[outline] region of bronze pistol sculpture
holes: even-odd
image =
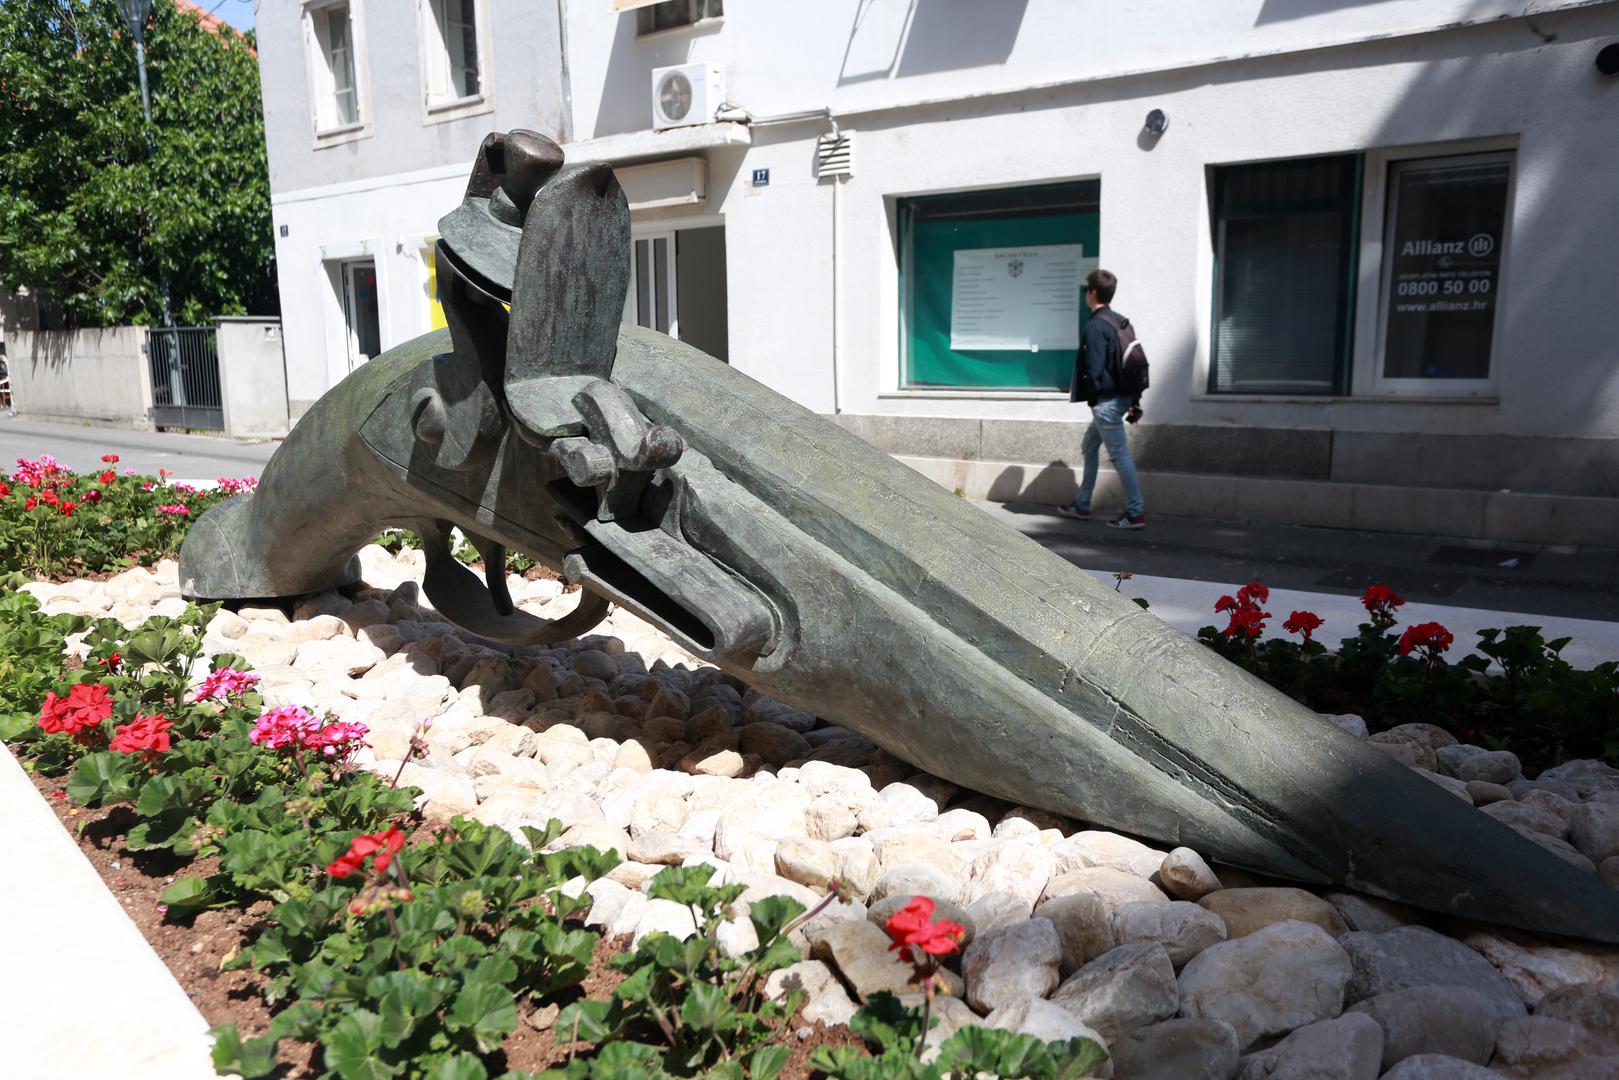
[[[564,166],[561,149],[540,135],[517,131],[484,140],[463,204],[442,221],[439,263],[448,327],[393,348],[356,371],[318,401],[267,465],[257,491],[215,507],[192,528],[179,560],[183,593],[209,599],[291,597],[356,581],[356,552],[387,525],[417,530],[427,552],[426,594],[445,619],[483,638],[518,645],[556,643],[589,631],[617,603],[659,626],[689,650],[764,691],[856,731],[918,766],[968,788],[1202,852],[1221,861],[1307,884],[1338,883],[1433,910],[1540,931],[1619,942],[1619,893],[1233,666],[1068,563],[824,419],[675,339],[619,323],[628,284],[629,212],[609,165]],[[551,622],[514,609],[505,586],[504,551],[518,549],[583,586],[574,613]],[[487,588],[450,554],[451,526],[471,537],[488,566]]]

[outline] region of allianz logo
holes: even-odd
[[[1466,254],[1476,257],[1488,256],[1494,249],[1495,239],[1491,234],[1479,233],[1464,241],[1416,240],[1406,240],[1401,249],[1401,256],[1455,255]]]

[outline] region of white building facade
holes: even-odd
[[[259,15],[276,219],[292,399],[306,403],[362,357],[431,327],[431,222],[456,202],[481,133],[520,125],[565,138],[570,159],[613,161],[632,201],[636,274],[625,317],[683,337],[969,496],[1053,503],[1071,498],[1087,408],[1067,402],[1084,272],[1101,265],[1120,278],[1115,308],[1133,320],[1153,360],[1146,419],[1132,433],[1150,512],[1541,542],[1612,544],[1619,535],[1618,190],[1611,161],[1619,75],[1619,3],[1539,3],[1531,17],[1507,0],[1236,0],[1085,5],[1057,1],[831,0],[827,2],[568,0],[558,23],[502,0],[460,0],[466,23],[493,26],[492,103],[431,124],[432,71],[432,0],[406,18],[410,5],[350,0],[359,66],[356,116],[305,6],[299,68],[274,81],[304,96],[273,103],[271,14]],[[376,260],[377,338],[357,347],[345,272]],[[297,136],[298,169],[278,172],[278,141]],[[404,88],[386,92],[378,56],[393,55]],[[337,131],[317,135],[322,94]],[[654,84],[664,68],[681,68],[685,85]],[[383,11],[402,40],[381,39]]]

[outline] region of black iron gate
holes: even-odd
[[[154,401],[153,422],[162,428],[224,430],[219,362],[215,327],[155,327],[148,330],[147,349]]]

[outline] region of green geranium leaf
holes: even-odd
[[[201,909],[220,905],[228,901],[223,887],[229,884],[221,874],[205,878],[192,876],[180,877],[161,893],[159,902],[168,906],[172,914],[176,908],[184,910]]]
[[[215,1039],[211,1054],[212,1063],[220,1074],[234,1073],[247,1080],[251,1080],[268,1075],[277,1068],[277,1039],[272,1035],[243,1040],[234,1023],[214,1027],[210,1033]]]
[[[381,1018],[370,1010],[356,1008],[347,1012],[322,1040],[326,1063],[344,1080],[384,1080],[399,1075],[401,1068],[380,1058],[383,1043]]]
[[[686,1025],[699,1031],[712,1032],[719,1028],[733,1010],[727,992],[720,987],[709,983],[694,983],[688,986],[680,1010],[681,1017]]]
[[[1047,1049],[1055,1061],[1054,1080],[1075,1080],[1092,1075],[1109,1057],[1107,1050],[1097,1041],[1082,1037],[1077,1037],[1064,1041],[1055,1041],[1047,1044]]]
[[[764,1046],[754,1051],[749,1060],[748,1073],[752,1080],[773,1080],[785,1067],[791,1056],[791,1050],[784,1046]]]
[[[126,846],[129,850],[138,851],[188,846],[190,837],[198,827],[197,819],[185,808],[178,808],[150,817],[131,829],[126,838]]]
[[[96,806],[127,801],[133,797],[141,775],[132,756],[108,751],[101,751],[86,755],[80,761],[67,785],[67,792],[70,798],[86,806]]]
[[[445,1018],[447,1026],[452,1030],[470,1033],[480,1051],[489,1052],[499,1047],[504,1036],[515,1030],[518,1022],[515,1000],[511,992],[499,985],[488,983],[473,983],[466,986],[453,1000]]]
[[[367,986],[367,997],[377,1002],[381,1020],[381,1035],[384,1046],[392,1048],[409,1038],[420,1020],[435,1013],[444,999],[446,980],[436,980],[417,971],[395,971],[372,979]]]
[[[488,1073],[481,1060],[472,1054],[461,1053],[441,1061],[426,1073],[424,1080],[488,1080]]]

